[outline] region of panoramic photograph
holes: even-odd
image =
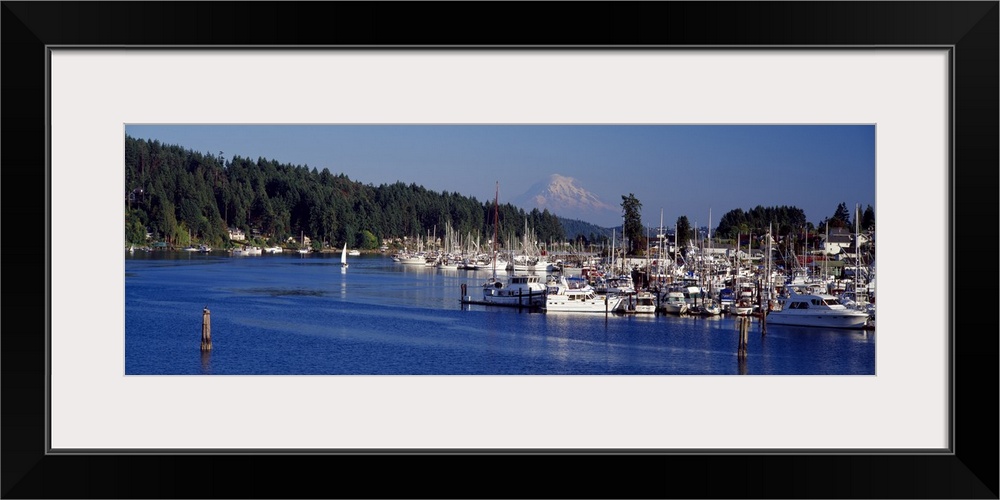
[[[124,374],[128,375],[876,375],[876,127],[870,124],[734,125],[196,125],[126,124],[124,128]]]

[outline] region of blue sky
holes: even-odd
[[[154,139],[204,153],[272,159],[282,163],[329,170],[366,184],[378,185],[398,181],[420,184],[434,191],[455,191],[484,201],[492,199],[499,180],[501,204],[520,195],[537,182],[553,174],[566,175],[610,205],[620,206],[623,195],[634,194],[642,204],[644,224],[659,226],[661,208],[665,227],[684,214],[692,224],[709,225],[710,210],[713,226],[728,210],[787,205],[802,208],[810,222],[816,223],[834,213],[839,203],[875,207],[875,125],[400,125],[126,125],[125,133],[138,139]],[[620,216],[588,221],[604,226],[620,224]]]

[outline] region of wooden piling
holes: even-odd
[[[766,318],[768,313],[768,309],[770,306],[769,302],[765,307],[762,308],[760,320],[761,322],[761,333],[762,337],[765,336],[767,332],[766,327]]]
[[[747,348],[749,325],[750,321],[749,317],[740,317],[738,321],[739,338],[738,345],[738,358],[741,360],[745,360],[747,355]]]
[[[758,281],[758,294],[759,304],[758,306],[760,314],[761,328],[761,334],[762,336],[766,335],[766,317],[768,313],[770,306],[770,300],[765,301],[764,295],[761,289],[760,283]]]
[[[201,342],[201,351],[210,351],[212,348],[211,334],[210,319],[210,312],[207,307],[203,309],[203,318]]]

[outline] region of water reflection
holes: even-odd
[[[206,351],[202,350],[201,353],[201,374],[211,374],[211,350]]]
[[[126,374],[345,374],[349,375],[546,374],[708,375],[731,374],[875,374],[875,332],[814,329],[768,325],[766,337],[761,327],[731,316],[698,317],[665,315],[549,313],[460,303],[462,283],[474,294],[489,272],[405,266],[376,256],[356,259],[347,271],[339,273],[329,266],[339,264],[338,257],[296,255],[243,258],[186,256],[182,259],[126,259],[125,337]],[[178,326],[192,320],[176,311],[201,308],[210,303],[220,331],[237,332],[213,361],[208,351],[197,361],[190,357],[191,339]],[[749,370],[749,353],[754,352],[754,370]]]

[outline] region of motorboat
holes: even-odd
[[[631,309],[630,307],[629,311],[637,314],[655,314],[656,310],[656,304],[655,295],[651,292],[645,291],[641,291],[629,297]]]
[[[246,247],[236,248],[232,250],[232,256],[256,256],[262,254],[262,250],[260,247],[252,246],[248,246]]]
[[[404,251],[396,255],[393,261],[408,265],[427,265],[427,257],[423,252],[417,253],[412,253]]]
[[[766,316],[767,323],[777,325],[808,326],[832,328],[863,328],[869,320],[869,313],[849,308],[833,296],[819,293],[801,294],[794,292],[787,296],[778,298],[778,306]]]
[[[688,304],[684,293],[677,290],[669,290],[662,298],[660,306],[664,313],[681,315],[686,313],[688,309]]]
[[[739,316],[748,316],[754,313],[754,306],[752,298],[748,292],[744,292],[736,302],[730,306],[730,313]]]
[[[439,269],[446,270],[457,270],[463,267],[462,261],[459,257],[448,254],[444,255],[436,261],[436,265]]]
[[[606,313],[615,311],[622,303],[623,297],[611,294],[599,295],[594,288],[581,279],[569,280],[564,275],[557,280],[547,285],[545,305],[546,312],[570,312],[593,313]]]
[[[494,305],[526,307],[541,307],[545,305],[546,287],[539,275],[521,274],[510,274],[505,281],[492,277],[483,284],[483,303]]]

